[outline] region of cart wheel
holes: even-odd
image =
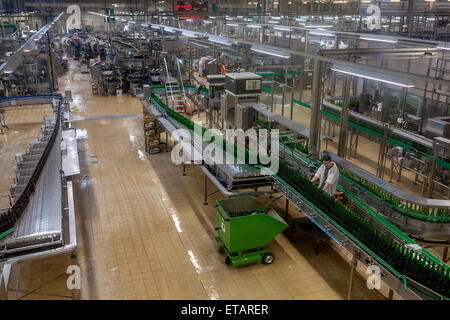
[[[228,265],[232,264],[231,263],[231,261],[230,257],[227,256],[225,260],[225,264]]]
[[[270,253],[263,255],[262,260],[264,264],[269,264],[273,263],[274,259],[274,255]]]
[[[221,246],[218,247],[218,252],[221,253],[225,253],[225,251],[223,247]]]

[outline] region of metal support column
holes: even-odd
[[[272,76],[271,91],[271,110],[270,110],[273,114],[274,104],[274,80]]]
[[[380,178],[382,178],[384,171],[384,165],[386,152],[387,140],[388,140],[389,126],[388,124],[385,124],[384,127],[383,139],[380,145],[378,161],[377,168],[376,176]]]
[[[448,257],[448,247],[445,247],[443,252],[443,256],[442,261],[445,263],[447,263]]]
[[[354,252],[353,255],[351,263],[350,280],[347,295],[347,300],[351,300],[351,296],[353,287],[353,281],[356,270],[358,260],[357,255],[358,257],[358,252]]]
[[[50,41],[49,31],[46,32],[47,41],[48,57],[47,55],[48,69],[49,80],[51,87],[51,92],[53,93],[57,88],[57,83],[56,85],[57,80],[55,77],[54,72],[53,63],[51,46]]]
[[[293,119],[293,115],[294,101],[294,95],[295,81],[291,89],[291,96],[290,113],[290,117],[291,121]]]
[[[330,88],[331,96],[334,97],[335,95],[336,82],[337,72],[332,72],[330,82]],[[336,34],[335,38],[335,42],[334,49],[339,49],[339,44],[340,38],[338,34]]]
[[[288,220],[289,208],[289,201],[287,197],[285,200],[285,218],[286,222]]]
[[[431,198],[433,193],[434,181],[434,179],[436,175],[436,166],[437,156],[439,144],[437,141],[433,141],[432,154],[432,156],[430,160],[431,162],[431,168],[429,174],[428,172],[427,181],[427,190],[426,197]]]
[[[394,291],[390,288],[389,289],[389,294],[388,298],[389,300],[393,300]]]
[[[304,51],[307,52],[308,52],[309,48],[309,31],[305,31],[305,44]]]
[[[305,75],[304,69],[305,71],[305,58],[301,57],[302,65],[300,68],[300,74],[298,84],[299,95],[298,97],[299,101],[303,101],[303,91]]]
[[[322,70],[323,62],[316,59],[314,61],[314,72],[313,77],[311,105],[310,130],[309,149],[312,154],[313,158],[317,158],[320,151],[320,137],[320,131],[321,115],[320,111],[321,107],[322,87]]]
[[[341,158],[345,158],[347,153],[348,135],[348,130],[349,108],[350,86],[351,79],[351,75],[346,74],[344,77],[343,94],[343,102],[341,116],[341,121],[339,137],[338,154]]]
[[[204,176],[204,205],[208,205],[207,198],[207,185],[208,179],[206,173]]]

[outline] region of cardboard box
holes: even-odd
[[[160,151],[160,150],[159,146],[155,146],[157,147],[146,147],[146,152],[150,153],[151,154],[159,153]]]
[[[156,122],[154,121],[150,121],[148,122],[144,122],[144,127],[145,129],[149,128],[153,128],[156,127]]]

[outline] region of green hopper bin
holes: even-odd
[[[274,259],[273,254],[262,248],[277,235],[287,228],[288,224],[270,207],[261,203],[249,196],[240,196],[217,201],[217,234],[216,239],[227,254],[226,263],[228,264],[239,265],[261,261],[266,264],[272,263]]]

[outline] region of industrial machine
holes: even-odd
[[[210,56],[206,56],[208,57],[202,57],[199,62],[198,69],[199,75],[204,77],[208,75],[216,75],[218,72],[218,67],[217,60]]]
[[[414,255],[430,264],[436,265],[436,268],[448,268],[445,264],[391,224],[354,194],[357,182],[362,180],[361,185],[371,191],[376,190],[368,185],[376,182],[353,170],[353,176],[342,169],[342,181],[347,181],[351,184],[341,184],[344,195],[354,205],[348,208],[328,197],[309,182],[310,177],[315,171],[319,164],[306,158],[307,147],[303,144],[299,144],[294,140],[288,139],[284,140],[280,139],[280,172],[273,176],[274,189],[281,193],[313,222],[319,226],[324,232],[351,253],[358,251],[361,255],[356,259],[365,265],[378,265],[382,271],[384,282],[397,293],[408,299],[439,299],[449,293],[441,286],[433,284],[432,278],[444,276],[438,271],[433,271],[423,279],[419,280],[419,275],[410,264],[420,266],[414,261],[404,265],[409,256]],[[166,128],[170,132],[181,125],[190,130],[194,130],[193,122],[164,105],[157,95],[161,90],[151,92],[149,109],[158,114],[157,118]],[[396,213],[405,218],[419,220],[428,217],[436,220],[436,211],[448,212],[448,201],[442,200],[442,204],[433,204],[447,208],[427,213],[423,213],[418,217],[417,209],[408,204],[403,211]],[[292,125],[283,119],[290,120],[278,115],[272,115],[265,109],[253,108],[260,114],[264,114],[269,121],[261,124],[271,129],[273,122],[283,122],[284,128]],[[379,192],[382,196],[384,203],[405,195],[394,195],[386,188]],[[291,129],[308,138],[309,132],[296,122],[296,127]],[[213,179],[214,175],[209,171],[200,165],[206,176]],[[391,258],[391,248],[403,248]],[[227,193],[219,182],[214,184],[225,194]],[[422,270],[419,274],[424,274],[429,271]],[[367,195],[356,193],[362,197]],[[205,202],[207,197],[205,187]],[[418,220],[417,226],[422,226]],[[404,222],[411,225],[411,221]],[[231,222],[233,217],[228,216]],[[384,183],[385,188],[389,185]],[[415,201],[411,199],[406,201]]]
[[[207,81],[209,88],[208,102],[208,106],[209,120],[210,128],[212,128],[213,122],[218,126],[219,113],[220,109],[220,98],[221,94],[225,92],[225,75],[207,75]]]
[[[444,117],[434,118],[428,119],[426,129],[425,136],[429,137],[430,138],[439,137],[443,137],[449,139],[450,139],[450,116],[446,116],[448,117]]]
[[[226,76],[226,81],[225,92],[221,96],[221,115],[224,123],[222,128],[239,128],[246,130],[251,127],[252,127],[256,120],[256,114],[251,106],[259,103],[262,87],[262,77],[254,73],[246,72],[242,73],[228,73]]]

